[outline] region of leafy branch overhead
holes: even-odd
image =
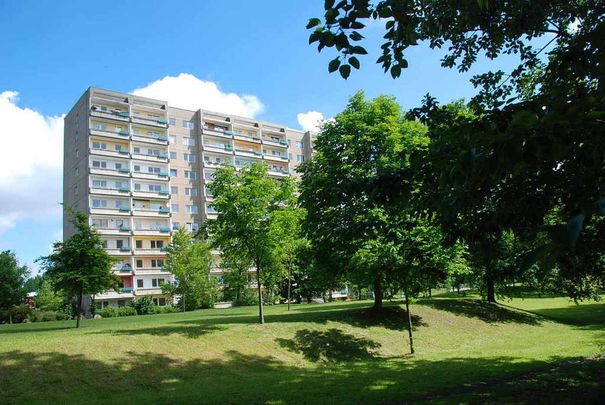
[[[543,0],[515,0],[504,2],[481,0],[458,2],[436,2],[432,0],[383,0],[375,2],[368,0],[326,0],[324,4],[325,12],[323,18],[311,18],[305,28],[312,30],[308,43],[318,43],[317,48],[320,52],[325,48],[335,48],[339,55],[329,63],[329,72],[339,71],[343,78],[347,79],[352,68],[359,69],[360,62],[357,56],[368,54],[367,49],[360,44],[364,37],[360,31],[367,28],[374,20],[384,22],[384,41],[380,47],[381,53],[376,62],[394,78],[399,77],[404,69],[408,68],[407,49],[425,40],[432,49],[447,47],[447,52],[441,61],[442,66],[467,72],[481,53],[492,59],[504,54],[518,54],[522,65],[536,66],[538,52],[527,41],[549,34],[555,37],[558,44],[570,39],[569,27],[578,22],[578,16],[583,20],[589,20],[590,15],[598,15],[598,9],[603,5],[598,1],[572,1],[566,2]]]

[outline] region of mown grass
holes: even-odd
[[[516,299],[497,306],[483,304],[470,295],[464,298],[445,296],[421,300],[412,306],[417,355],[409,356],[404,313],[396,302],[383,316],[373,317],[369,302],[360,302],[294,306],[290,313],[284,306],[266,307],[267,325],[258,325],[255,307],[207,310],[195,312],[84,321],[81,330],[73,329],[73,322],[59,322],[0,326],[0,403],[124,403],[389,403],[410,401],[461,402],[535,402],[535,398],[561,398],[589,400],[603,394],[603,361],[585,361],[599,354],[605,345],[603,303],[572,306],[563,298],[538,298]]]

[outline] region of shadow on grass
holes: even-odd
[[[329,367],[318,366],[305,368],[282,362],[271,356],[252,355],[234,351],[223,353],[223,358],[207,359],[177,359],[156,353],[142,353],[128,352],[105,361],[57,352],[35,352],[12,351],[0,354],[0,388],[3,403],[122,403],[126,401],[133,404],[144,403],[297,403],[319,402],[364,403],[398,403],[421,400],[444,400],[448,402],[460,402],[456,396],[463,396],[491,403],[507,397],[507,402],[525,402],[535,397],[546,403],[566,398],[586,403],[598,401],[604,393],[605,362],[600,362],[577,374],[572,367],[563,379],[536,374],[529,391],[518,389],[526,386],[522,377],[537,370],[550,370],[555,362],[568,361],[573,358],[551,358],[548,362],[532,361],[511,357],[469,358],[450,358],[434,361],[419,358],[391,359],[364,357],[360,361],[339,363]]]
[[[42,326],[40,323],[28,324],[0,325],[0,335],[5,334],[10,334],[17,333],[21,334],[28,333],[35,333],[49,331],[69,330],[71,329],[75,330],[75,321],[70,321],[70,324],[66,325],[63,321],[59,324],[55,322],[48,322],[51,324]]]
[[[279,345],[291,351],[302,354],[306,359],[315,362],[321,361],[328,362],[335,362],[368,359],[376,356],[375,349],[380,348],[380,344],[369,339],[356,337],[350,334],[344,333],[338,329],[332,328],[326,331],[316,331],[305,329],[297,331],[293,339],[276,339]]]
[[[457,315],[476,318],[489,323],[518,323],[532,325],[538,325],[542,322],[539,317],[533,314],[509,308],[496,304],[492,304],[476,299],[422,299],[418,303],[438,310],[450,312]]]
[[[362,304],[349,304],[333,306],[325,306],[321,311],[314,308],[310,312],[307,307],[287,313],[265,314],[265,323],[312,323],[325,324],[330,321],[343,323],[362,328],[374,326],[379,326],[394,330],[405,330],[407,326],[407,313],[398,306],[385,307],[382,312],[376,313],[369,308],[367,303]],[[173,334],[179,334],[191,338],[196,338],[205,334],[223,330],[225,325],[242,324],[256,325],[259,318],[255,315],[228,315],[196,318],[176,321],[167,324],[146,328],[127,327],[119,329],[112,329],[92,332],[102,334],[125,335],[135,335],[139,334],[165,336]],[[426,326],[419,316],[412,315],[413,327]]]
[[[584,304],[559,308],[554,308],[532,309],[531,312],[560,323],[596,329],[605,329],[605,303],[594,303],[592,304]]]

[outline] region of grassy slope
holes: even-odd
[[[255,307],[199,311],[188,313],[84,321],[81,330],[73,330],[73,322],[59,322],[0,326],[0,402],[154,402],[171,403],[198,402],[347,403],[387,402],[407,400],[465,401],[520,400],[515,394],[519,388],[527,395],[542,395],[548,388],[537,375],[552,364],[597,355],[605,342],[603,304],[586,304],[566,310],[568,302],[561,298],[515,300],[495,309],[471,299],[453,299],[447,297],[422,300],[411,309],[416,318],[416,356],[406,356],[408,345],[401,312],[393,312],[380,319],[367,318],[368,303],[338,303],[310,306],[294,306],[290,314],[284,306],[267,307],[267,325],[257,325]],[[561,373],[570,381],[577,381],[577,368],[563,367]],[[600,361],[597,366],[588,365],[588,375],[596,367],[601,377],[603,368]],[[540,318],[528,312],[514,310],[512,306],[541,313]],[[513,382],[508,386],[493,381]]]

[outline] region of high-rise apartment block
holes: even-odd
[[[169,106],[168,102],[89,87],[65,118],[64,143],[64,204],[88,215],[91,225],[100,233],[108,253],[117,259],[112,270],[120,277],[120,292],[108,292],[95,296],[97,307],[126,305],[133,297],[150,296],[159,305],[166,305],[166,297],[162,295],[161,285],[173,279],[165,263],[166,247],[170,244],[172,232],[182,226],[194,233],[202,222],[217,216],[211,204],[213,200],[207,187],[217,167],[225,164],[240,168],[254,161],[264,162],[269,168],[269,175],[276,178],[296,175],[295,168],[312,154],[312,134],[257,120],[202,110],[192,111]],[[63,230],[64,238],[68,238],[75,232],[68,218],[64,218]],[[213,271],[220,276],[220,267]]]

